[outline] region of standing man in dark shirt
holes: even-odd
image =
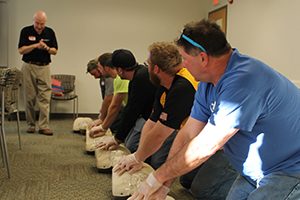
[[[24,62],[22,68],[24,83],[24,90],[26,111],[26,117],[28,128],[26,133],[35,133],[35,108],[36,100],[39,107],[39,117],[38,126],[40,134],[49,135],[53,135],[53,133],[49,126],[49,113],[51,93],[51,85],[50,68],[49,64],[51,61],[50,55],[56,55],[58,47],[56,37],[54,31],[50,28],[45,26],[47,18],[45,11],[37,11],[34,15],[34,24],[30,26],[24,27],[21,31],[18,47],[19,54],[23,55],[22,59]]]
[[[121,143],[124,142],[126,147],[132,152],[135,152],[138,146],[141,131],[144,124],[149,117],[151,113],[153,105],[156,89],[154,85],[150,82],[148,70],[145,66],[137,63],[133,54],[129,50],[123,49],[118,49],[113,52],[111,62],[113,66],[117,68],[118,74],[122,79],[130,80],[128,90],[128,101],[125,107],[120,126],[117,132],[114,137],[112,137],[110,141],[105,141],[99,144],[99,147],[103,149],[113,149]]]

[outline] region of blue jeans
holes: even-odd
[[[226,200],[245,200],[243,199],[252,200],[300,200],[300,173],[294,174],[288,174],[281,172],[274,172],[263,177],[257,184],[257,186],[252,183],[248,181],[243,177],[239,175],[233,184],[229,192]]]
[[[200,200],[225,200],[228,193],[234,181],[237,176],[237,172],[232,168],[229,162],[223,152],[224,151],[217,151],[214,155],[210,157],[207,161],[192,171],[180,177],[180,182],[182,186],[189,190],[195,199]],[[234,200],[239,200],[238,198]]]
[[[113,134],[117,133],[118,130],[121,124],[122,119],[124,111],[124,107],[122,107],[118,114],[116,118],[113,122],[110,127],[109,127],[111,131]]]
[[[142,129],[145,123],[146,122],[144,118],[141,117],[136,120],[135,126],[131,129],[126,138],[124,143],[127,149],[128,148],[132,154],[134,152],[137,150],[140,139]]]
[[[167,138],[162,145],[159,150],[152,155],[149,159],[150,159],[150,163],[149,164],[155,169],[159,168],[166,160],[169,153],[171,147],[176,136],[178,132],[178,130],[174,130],[168,138],[167,136]]]

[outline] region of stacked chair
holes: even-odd
[[[8,178],[10,178],[10,169],[9,162],[8,153],[5,134],[5,127],[4,129],[5,121],[5,115],[8,114],[16,113],[17,119],[17,127],[19,143],[19,148],[21,149],[20,125],[20,121],[18,107],[19,89],[21,84],[20,79],[21,81],[21,72],[16,68],[1,68],[0,71],[0,79],[1,101],[1,129],[0,138],[3,163],[7,170]]]

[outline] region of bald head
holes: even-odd
[[[33,18],[34,22],[34,28],[38,34],[41,34],[45,27],[47,18],[46,13],[43,11],[38,11],[34,14]]]

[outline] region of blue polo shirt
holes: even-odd
[[[239,53],[236,49],[234,49],[225,72],[215,87],[212,83],[200,83],[199,88],[196,93],[193,108],[191,113],[191,117],[203,122],[226,128],[234,128],[241,129],[224,145],[224,151],[232,164],[241,175],[245,176],[248,180],[255,181],[272,172],[281,171],[289,173],[300,172],[300,92],[298,88],[285,77],[260,61]]]

